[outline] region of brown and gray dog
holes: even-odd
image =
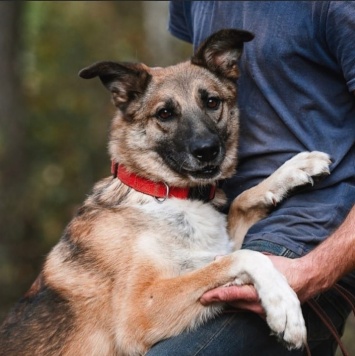
[[[216,182],[232,175],[236,165],[238,137],[238,118],[236,82],[238,75],[237,62],[245,42],[254,38],[251,33],[235,30],[222,30],[208,38],[189,61],[165,68],[150,68],[142,64],[100,62],[82,70],[79,75],[87,80],[98,76],[110,91],[117,111],[111,127],[109,146],[114,176],[98,182],[47,258],[40,276],[26,295],[19,301],[3,324],[0,333],[0,355],[142,355],[155,343],[197,326],[223,310],[223,304],[204,306],[198,301],[204,292],[221,285],[251,283],[257,288],[271,331],[278,336],[291,348],[301,348],[306,339],[306,331],[298,299],[281,274],[275,270],[267,257],[257,252],[238,249],[248,228],[260,219],[294,187],[308,183],[313,175],[328,173],[329,157],[321,152],[300,153],[287,162],[262,183],[239,196],[232,205],[228,226],[225,217],[217,210],[225,201],[222,191],[215,190]]]

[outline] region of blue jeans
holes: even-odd
[[[207,356],[236,356],[240,355],[257,356],[300,356],[306,354],[304,350],[288,350],[275,337],[270,335],[270,329],[264,320],[254,313],[248,312],[234,312],[222,314],[193,331],[183,333],[175,337],[159,342],[148,352],[147,356],[190,356],[194,355]],[[307,327],[309,347],[313,356],[329,356],[334,355],[337,344],[328,329],[310,307],[306,303],[303,307],[303,312]],[[352,311],[350,307],[335,290],[331,289],[316,298],[318,305],[326,312],[341,336],[347,316]],[[279,245],[260,240],[243,247],[244,248],[266,252],[276,255],[280,255],[292,258],[298,257],[294,253]],[[354,293],[355,285],[355,278],[351,278],[351,284]],[[350,287],[346,279],[343,286]]]

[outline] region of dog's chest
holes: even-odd
[[[230,252],[231,246],[226,228],[226,220],[225,216],[214,209],[212,205],[197,201],[174,199],[170,199],[160,203],[155,201],[142,206],[141,208],[150,216],[156,227],[154,237],[155,250],[166,258],[178,265],[183,270],[191,270],[202,266],[210,262],[218,255],[222,255]]]

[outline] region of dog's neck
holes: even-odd
[[[216,188],[216,184],[194,187],[170,187],[164,182],[155,182],[128,171],[125,166],[112,162],[111,171],[114,177],[119,179],[124,184],[140,192],[154,197],[160,200],[164,200],[171,197],[182,199],[194,199],[207,202],[214,199]]]

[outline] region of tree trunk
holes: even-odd
[[[22,214],[24,208],[21,202],[24,190],[23,180],[26,175],[25,157],[23,100],[19,74],[20,73],[19,62],[20,29],[21,11],[23,2],[11,1],[1,1],[0,6],[0,283],[2,287],[1,300],[2,305],[7,303],[10,295],[17,292],[10,288],[12,280],[17,276],[12,252],[14,248],[20,249],[19,243],[23,237],[24,228]]]
[[[0,209],[17,206],[19,202],[15,202],[9,199],[12,195],[18,196],[18,193],[12,190],[18,186],[21,186],[21,177],[24,173],[24,132],[23,101],[20,81],[19,76],[18,49],[19,45],[19,23],[21,12],[22,2],[10,1],[0,2],[0,71],[1,75],[0,86],[0,158],[1,165],[0,176]],[[0,214],[0,236],[3,237],[7,223],[2,220],[3,214]]]

